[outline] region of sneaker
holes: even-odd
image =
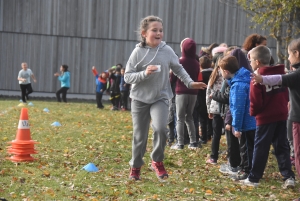
[[[207,144],[207,141],[205,140],[200,139],[199,142],[199,143],[203,144]]]
[[[160,179],[167,179],[168,177],[168,175],[164,167],[163,162],[158,162],[152,161],[151,164],[151,169],[156,172],[157,177]]]
[[[240,169],[239,167],[235,167],[235,168],[230,166],[229,164],[222,164],[220,167],[219,171],[224,174],[227,175],[232,175],[237,174]]]
[[[229,176],[231,180],[232,179],[234,181],[244,180],[247,179],[249,174],[243,171],[239,171],[237,172],[239,173],[235,174]]]
[[[240,183],[243,185],[254,187],[258,187],[259,183],[253,182],[252,182],[247,178],[248,179],[240,180]]]
[[[210,164],[215,165],[217,164],[217,160],[210,158],[206,160],[206,163]]]
[[[140,169],[142,168],[130,168],[130,172],[129,177],[130,180],[140,180],[141,179],[140,176]]]
[[[111,110],[115,111],[120,110],[118,108],[114,106]]]
[[[171,149],[179,150],[183,150],[184,149],[184,145],[174,144],[172,147],[171,145]]]
[[[195,142],[196,143],[190,143],[188,146],[189,149],[196,149],[201,148],[201,144],[199,144]],[[200,146],[200,147],[199,148],[199,146]]]
[[[282,186],[283,189],[292,188],[296,187],[295,186],[295,179],[291,177],[291,178],[286,179],[284,184]]]

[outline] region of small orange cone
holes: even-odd
[[[30,135],[30,131],[28,119],[28,109],[26,108],[22,108],[16,136],[16,139],[8,143],[12,144],[12,146],[8,147],[8,153],[13,154],[15,155],[8,158],[7,159],[12,161],[15,162],[20,162],[31,161],[35,160],[34,158],[29,155],[32,154],[37,154],[37,152],[34,148],[34,144],[37,144],[38,142],[32,140]]]

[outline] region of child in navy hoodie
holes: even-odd
[[[255,117],[257,126],[255,136],[253,157],[252,164],[252,168],[248,177],[242,183],[249,186],[258,186],[259,182],[263,175],[268,158],[271,143],[274,148],[279,170],[285,181],[283,188],[295,187],[295,183],[294,179],[295,175],[291,169],[291,165],[288,141],[287,138],[287,129],[286,122],[288,115],[288,91],[286,87],[282,87],[279,85],[270,86],[266,85],[250,85],[250,115]],[[250,65],[252,66],[253,70],[262,75],[285,74],[285,70],[284,65],[269,66],[271,57],[270,50],[262,45],[254,48],[247,54],[250,55]]]
[[[104,72],[99,76],[97,71],[94,65],[92,68],[92,71],[95,77],[96,85],[96,96],[97,108],[101,109],[105,108],[104,107],[102,103],[102,99],[103,93],[106,89],[107,83],[107,73]]]

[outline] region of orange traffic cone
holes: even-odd
[[[7,159],[12,161],[14,162],[18,162],[31,161],[35,160],[34,158],[29,155],[32,154],[36,154],[37,152],[34,148],[34,144],[39,143],[37,142],[32,140],[30,135],[30,131],[28,119],[28,109],[26,108],[22,108],[16,136],[16,139],[8,143],[12,144],[12,146],[8,147],[8,153],[13,154],[15,155],[8,158]]]

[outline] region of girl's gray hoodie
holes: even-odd
[[[127,63],[125,72],[124,77],[126,83],[132,84],[132,88],[130,94],[130,98],[146,103],[150,104],[162,99],[170,100],[173,96],[170,84],[169,77],[170,68],[174,74],[189,88],[189,84],[193,81],[187,73],[179,62],[179,60],[172,48],[162,41],[156,48],[152,48],[148,46],[143,47],[141,44],[137,44],[130,57]],[[154,73],[150,75],[146,75],[145,71],[148,65],[161,65],[161,71]]]

